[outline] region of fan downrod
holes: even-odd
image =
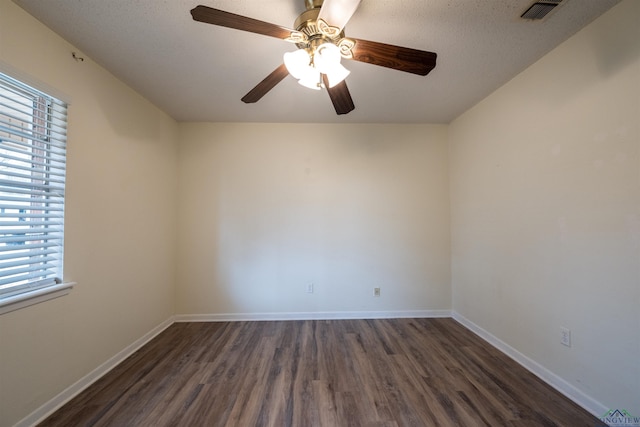
[[[307,10],[316,9],[317,7],[317,9],[321,8],[322,5],[324,0],[305,0],[305,6]]]

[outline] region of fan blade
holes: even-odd
[[[352,50],[353,59],[358,61],[424,76],[428,74],[431,70],[435,68],[437,55],[436,53],[392,45],[376,42],[351,38],[355,41],[355,45]]]
[[[323,74],[322,76],[324,84],[331,100],[338,115],[346,114],[355,109],[355,106],[352,99],[346,84],[344,80],[332,88],[329,87],[328,77]]]
[[[197,5],[191,12],[193,19],[197,21],[239,30],[245,31],[273,37],[281,39],[288,39],[294,31],[290,29],[273,24],[261,21],[251,18],[212,8],[202,5]]]
[[[272,89],[280,82],[289,74],[284,64],[282,64],[277,68],[257,85],[240,100],[246,103],[254,103],[261,99],[262,97]]]
[[[359,5],[361,0],[324,0],[318,18],[323,20],[330,26],[338,28],[338,32],[342,30],[355,12]]]

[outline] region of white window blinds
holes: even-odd
[[[0,301],[60,283],[62,279],[64,205],[66,142],[66,104],[54,98],[0,73]]]

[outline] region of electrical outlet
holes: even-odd
[[[373,290],[373,296],[376,297],[380,297],[380,289],[379,287],[375,287]]]
[[[312,282],[307,284],[307,288],[306,292],[309,293],[313,293],[314,291],[314,284]]]
[[[561,332],[560,343],[568,347],[571,347],[571,332],[568,328],[561,327],[560,330]]]

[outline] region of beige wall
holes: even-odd
[[[180,181],[178,314],[358,312],[379,312],[450,309],[449,264],[449,213],[446,126],[432,125],[211,124],[180,124]],[[381,287],[382,297],[372,296],[373,287]],[[306,284],[314,283],[314,294],[306,294]]]
[[[609,408],[624,408],[637,415],[640,409],[640,114],[640,2],[631,0],[623,2],[462,116],[450,124],[452,224],[452,278],[454,310]],[[572,329],[572,348],[560,345],[560,326]]]
[[[0,316],[0,426],[13,425],[124,348],[170,317],[174,311],[175,254],[173,246],[175,235],[176,145],[177,125],[174,121],[86,57],[84,62],[76,62],[71,58],[72,47],[8,0],[0,0],[0,67],[56,90],[70,100],[69,115],[68,162],[65,258],[64,279],[78,283],[69,295]]]

